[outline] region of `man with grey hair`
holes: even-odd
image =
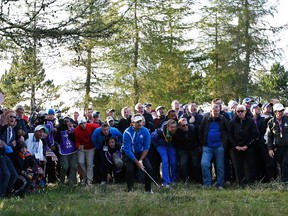
[[[231,147],[232,159],[235,170],[237,182],[239,186],[243,186],[247,183],[256,181],[255,169],[254,152],[254,142],[257,137],[257,130],[256,126],[253,121],[250,117],[246,116],[246,105],[238,105],[236,109],[236,117],[229,122],[229,142],[231,143]],[[247,166],[249,172],[244,172],[245,163]],[[248,173],[247,177],[244,173]]]
[[[280,164],[281,168],[281,175],[282,173],[281,180],[284,182],[288,182],[288,117],[284,115],[284,107],[281,103],[277,103],[275,104],[274,104],[273,108],[275,115],[272,119],[269,120],[268,125],[268,144],[269,154],[273,159],[276,153],[278,163]]]

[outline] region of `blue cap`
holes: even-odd
[[[253,110],[254,109],[258,106],[260,109],[262,106],[262,104],[260,103],[256,104],[253,104],[250,109],[251,113]]]
[[[48,115],[55,115],[55,111],[53,109],[49,109],[48,111]]]
[[[254,102],[254,100],[250,98],[244,98],[242,102],[242,104]]]

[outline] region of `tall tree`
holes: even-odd
[[[193,92],[191,88],[193,74],[189,63],[187,47],[191,44],[191,40],[184,39],[184,35],[188,33],[190,25],[185,23],[185,19],[191,12],[189,6],[192,1],[176,1],[172,0],[159,2],[138,0],[131,2],[131,8],[127,13],[119,27],[120,30],[118,34],[114,36],[115,40],[109,51],[111,69],[115,72],[115,79],[114,86],[118,89],[117,94],[123,100],[132,99],[133,103],[148,101],[158,103],[163,101],[167,98],[170,98],[165,103],[176,98],[185,98],[190,101],[191,96],[188,92]]]
[[[45,70],[43,68],[43,63],[39,59],[35,58],[33,48],[25,50],[21,56],[15,56],[10,71],[5,73],[1,78],[1,82],[0,86],[5,95],[6,99],[4,105],[11,108],[20,102],[27,102],[27,100],[30,100],[30,105],[31,109],[39,108],[43,108],[44,102],[56,100],[59,96],[57,92],[61,86],[55,86],[51,80],[46,80]]]
[[[282,29],[272,27],[267,21],[267,17],[272,16],[275,11],[275,5],[270,4],[267,0],[257,0],[253,1],[243,0],[232,1],[216,0],[211,0],[209,6],[202,7],[205,9],[204,15],[200,21],[198,27],[204,34],[203,44],[211,45],[213,46],[203,46],[208,52],[204,53],[203,57],[204,61],[204,71],[207,75],[206,80],[209,90],[215,98],[216,95],[223,97],[227,100],[233,98],[242,98],[253,93],[251,87],[252,84],[251,79],[256,70],[260,68],[272,57],[276,57],[279,53],[275,48],[276,37],[272,38],[268,35],[275,34]],[[227,92],[231,93],[230,98]]]
[[[77,82],[74,81],[73,90],[82,91],[84,95],[83,100],[78,101],[80,106],[81,106],[86,110],[91,104],[96,105],[95,97],[100,96],[99,88],[100,90],[102,85],[101,81],[103,76],[104,63],[103,61],[104,47],[103,43],[104,38],[108,38],[111,36],[112,30],[108,30],[110,31],[102,37],[97,37],[93,38],[84,36],[76,39],[69,48],[72,52],[73,50],[78,57],[78,58],[72,61],[72,65],[84,68],[85,80],[81,80]],[[85,0],[81,1],[75,1],[73,5],[74,10],[70,11],[72,16],[81,16],[83,20],[87,21],[90,25],[85,26],[85,31],[92,31],[96,28],[104,28],[113,20],[115,20],[113,16],[113,11],[110,10],[112,3],[107,0],[100,1],[94,0]],[[75,26],[81,25],[81,23],[76,22]]]
[[[275,98],[279,100],[283,103],[287,105],[288,105],[288,71],[286,70],[285,70],[284,66],[279,63],[274,63],[270,70],[265,72],[260,73],[259,83],[257,83],[257,87],[258,95],[259,95],[263,96],[261,97],[263,101],[269,101],[273,98]]]

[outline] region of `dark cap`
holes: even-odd
[[[171,112],[175,113],[175,110],[171,109],[167,112],[167,115],[170,115]]]
[[[21,142],[17,143],[17,145],[15,146],[15,150],[19,152],[22,148],[25,148],[23,147],[27,148],[26,144],[24,143],[26,142]]]
[[[92,116],[95,117],[99,117],[100,116],[100,112],[98,111],[94,111],[96,112],[93,112]]]
[[[115,110],[113,109],[108,109],[107,108],[106,113],[115,112]]]
[[[150,106],[151,108],[152,104],[150,103],[144,103],[144,107],[146,107]]]
[[[158,111],[160,109],[165,109],[165,107],[163,106],[156,106],[158,107],[154,110]]]
[[[270,107],[273,108],[273,103],[264,103],[262,107],[262,111],[263,110],[268,106],[272,106]]]

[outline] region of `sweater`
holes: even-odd
[[[98,124],[86,123],[86,127],[84,131],[79,125],[75,128],[74,132],[75,140],[75,145],[78,150],[81,144],[82,145],[84,146],[84,150],[89,150],[93,148],[94,148],[94,146],[91,141],[91,137],[93,133],[94,130],[100,126],[96,125]]]
[[[134,161],[136,158],[134,154],[134,153],[139,154],[137,153],[141,153],[145,150],[148,151],[150,147],[151,137],[149,132],[147,128],[146,127],[142,127],[139,131],[135,131],[133,127],[131,126],[125,130],[123,136],[123,141],[122,150],[128,158]]]

